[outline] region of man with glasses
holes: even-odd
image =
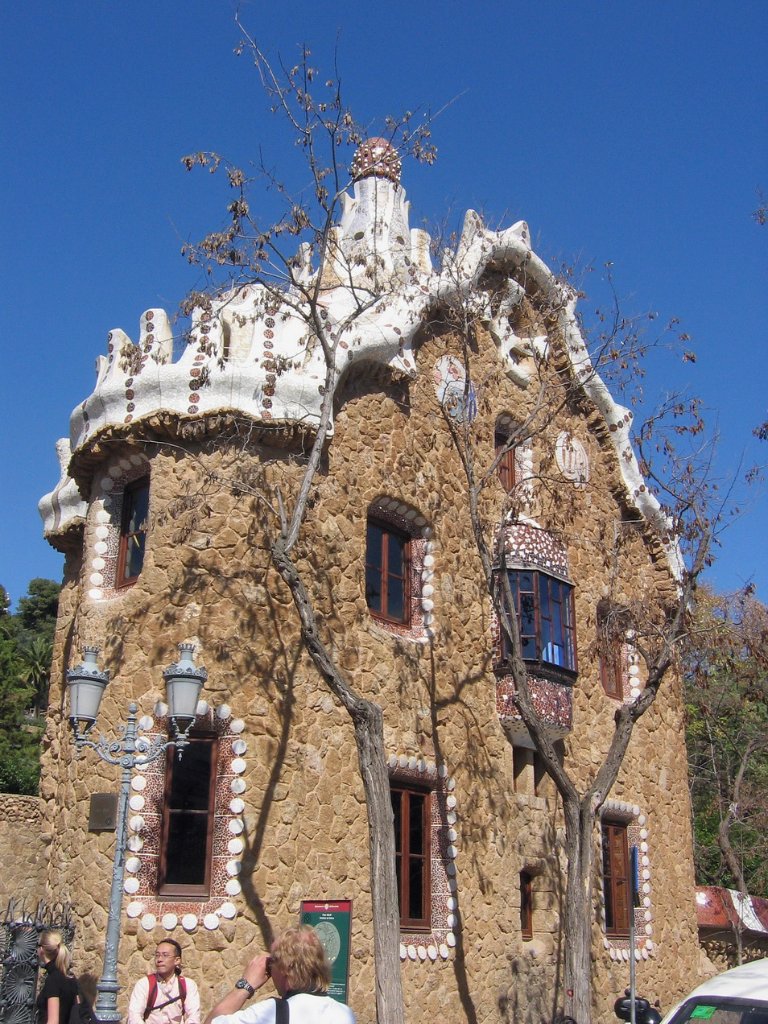
[[[130,998],[127,1024],[200,1024],[200,1000],[197,986],[194,981],[182,976],[181,961],[181,947],[174,939],[166,939],[158,944],[155,954],[155,972],[140,979],[134,987]]]

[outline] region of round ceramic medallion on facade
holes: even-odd
[[[182,926],[187,932],[193,931],[197,927],[198,919],[196,915],[192,914],[185,914],[182,919]]]
[[[126,913],[129,918],[139,918],[143,913],[145,908],[143,903],[139,902],[130,902],[126,909]]]
[[[167,913],[163,915],[161,923],[166,930],[172,930],[178,925],[178,918],[176,914],[172,913]]]
[[[145,930],[150,931],[154,929],[157,923],[157,920],[155,915],[151,913],[147,913],[142,917],[141,922],[142,926]]]

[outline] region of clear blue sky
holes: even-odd
[[[562,257],[599,265],[611,260],[627,311],[658,310],[661,319],[679,316],[699,357],[693,367],[674,362],[655,370],[645,387],[650,394],[681,386],[702,395],[722,435],[721,472],[768,455],[750,433],[767,415],[765,311],[768,230],[753,221],[758,188],[768,192],[766,128],[768,4],[761,2],[536,2],[311,3],[299,0],[283,5],[243,0],[241,17],[268,50],[293,60],[298,42],[308,41],[319,67],[329,69],[336,46],[346,100],[375,135],[387,113],[449,105],[433,126],[440,159],[432,169],[405,164],[402,181],[412,202],[412,223],[459,220],[466,208],[480,209],[495,226],[527,219],[538,253],[552,264]],[[173,311],[186,291],[200,282],[178,253],[182,242],[220,224],[225,197],[215,179],[182,171],[182,154],[212,148],[243,164],[263,154],[283,169],[300,158],[286,143],[247,60],[232,55],[239,37],[230,0],[26,0],[0,10],[0,94],[2,98],[2,329],[4,426],[0,447],[4,491],[0,579],[16,601],[32,576],[61,577],[61,557],[43,542],[36,501],[58,481],[54,440],[67,433],[69,413],[94,387],[93,366],[111,328],[121,327],[136,340],[141,311],[159,305]],[[752,493],[746,513],[727,535],[711,582],[730,590],[752,578],[768,600],[767,505],[765,491]]]

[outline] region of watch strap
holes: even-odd
[[[246,991],[249,998],[255,994],[256,988],[248,982],[246,978],[242,977],[235,983],[235,988]]]

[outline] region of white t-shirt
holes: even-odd
[[[355,1024],[355,1017],[349,1007],[326,995],[317,995],[306,993],[297,993],[288,999],[290,1014],[290,1024]],[[276,1002],[272,998],[259,1001],[233,1014],[219,1016],[213,1019],[212,1024],[276,1024]]]
[[[157,1010],[152,1010],[147,1019],[146,1024],[182,1024],[182,1009],[181,1000],[174,998],[180,995],[178,977],[174,974],[167,983],[158,979],[158,989],[155,1005],[159,1006],[171,999],[175,1000]],[[128,1012],[128,1024],[144,1024],[143,1015],[148,1002],[149,984],[149,977],[145,976],[136,983],[131,994]],[[199,994],[195,982],[185,976],[186,992],[184,1007],[183,1024],[200,1024],[201,1019]]]

